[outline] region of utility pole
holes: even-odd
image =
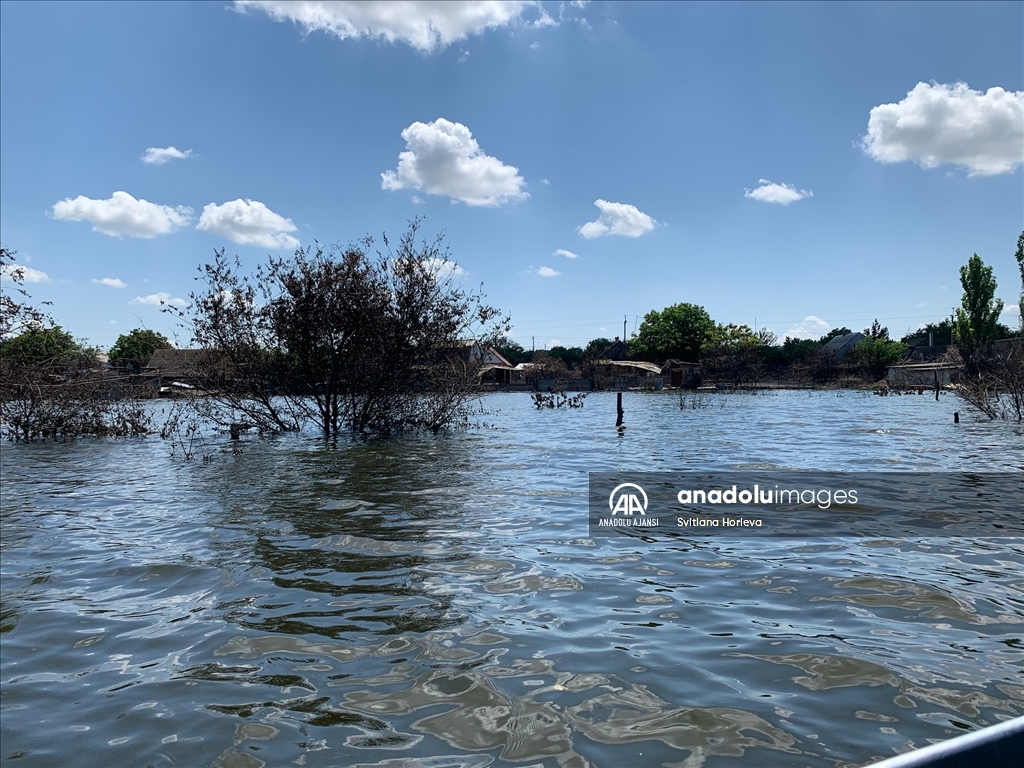
[[[624,344],[626,340],[627,316],[625,315],[624,316],[623,327],[623,331],[622,340]]]
[[[531,351],[535,353],[535,336],[531,336]]]

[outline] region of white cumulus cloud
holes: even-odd
[[[93,278],[90,282],[106,286],[113,288],[120,289],[128,288],[127,284],[118,278],[113,278],[105,277],[98,279]]]
[[[386,190],[417,189],[431,194],[446,196],[473,206],[497,206],[525,199],[530,195],[520,190],[525,182],[518,173],[518,169],[484,153],[465,125],[440,118],[431,123],[415,122],[401,132],[407,149],[399,155],[398,170],[382,172],[382,188]]]
[[[165,292],[160,292],[144,296],[137,296],[128,303],[135,305],[145,305],[158,307],[163,305],[184,306],[188,303],[183,299],[179,297],[171,297],[169,293]]]
[[[45,272],[28,266],[15,264],[11,263],[0,267],[0,276],[10,278],[16,273],[20,275],[20,280],[25,283],[43,283],[52,282],[50,276]]]
[[[192,149],[182,151],[173,146],[169,146],[164,148],[149,147],[141,158],[143,162],[156,165],[162,165],[174,159],[185,159],[193,155]]]
[[[125,191],[117,191],[108,199],[93,199],[82,196],[60,201],[51,208],[53,217],[60,220],[87,221],[93,225],[93,230],[114,237],[126,236],[147,239],[170,233],[192,221],[193,209],[183,206],[174,207],[152,203],[143,199],[136,199]]]
[[[565,249],[558,249],[552,254],[558,256],[562,256],[569,259],[574,259],[578,258],[578,255],[572,252]]]
[[[540,266],[537,271],[537,275],[548,278],[555,277],[559,276],[561,273],[547,266]]]
[[[237,199],[220,205],[210,203],[205,206],[198,222],[196,229],[220,236],[242,245],[252,245],[267,248],[292,249],[299,248],[300,240],[287,233],[297,231],[297,227],[292,220],[284,217],[270,210],[264,203],[248,199]]]
[[[628,204],[609,202],[598,198],[595,203],[601,212],[597,220],[582,225],[577,229],[584,238],[591,239],[608,235],[620,235],[630,237],[639,237],[660,225],[654,219],[634,206]]]
[[[915,162],[928,170],[947,163],[966,167],[971,176],[992,175],[1010,172],[1024,161],[1024,91],[1008,91],[995,86],[983,92],[971,89],[966,83],[944,84],[919,82],[901,102],[880,105],[870,109],[867,134],[862,139],[861,146],[870,157],[882,163]]]
[[[422,52],[431,52],[491,29],[518,23],[527,9],[534,8],[540,16],[531,25],[542,26],[553,23],[537,2],[516,0],[445,2],[422,0],[415,2],[390,0],[373,2],[345,1],[235,0],[235,10],[259,9],[277,21],[292,21],[301,25],[305,32],[323,31],[342,40],[362,37],[385,40],[390,43],[403,42]]]
[[[803,339],[817,339],[826,334],[831,328],[831,324],[817,316],[806,316],[804,320],[786,332],[783,337]]]
[[[778,184],[766,179],[759,179],[759,186],[752,190],[746,188],[743,196],[762,202],[785,205],[813,196],[813,191],[798,189],[793,185],[784,183]]]
[[[442,258],[435,257],[428,259],[423,262],[424,267],[439,279],[443,280],[452,277],[462,277],[466,275],[466,271],[455,262]]]

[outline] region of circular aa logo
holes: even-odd
[[[609,507],[613,517],[621,512],[625,516],[632,516],[637,512],[645,516],[649,498],[643,488],[633,483],[624,483],[617,486],[611,493],[609,497]],[[627,489],[634,489],[639,493],[627,492]]]

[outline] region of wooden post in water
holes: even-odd
[[[939,400],[940,385],[939,384],[938,370],[936,369],[934,370],[935,384],[935,399],[937,403]]]
[[[959,412],[954,412],[954,422],[955,424],[959,424],[960,419],[959,418]]]
[[[624,412],[622,404],[622,393],[621,391],[617,393],[617,414],[616,427],[618,428],[622,427]]]

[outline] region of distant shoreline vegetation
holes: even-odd
[[[512,320],[454,281],[457,271],[441,236],[430,242],[422,239],[415,219],[394,247],[383,237],[384,251],[374,250],[370,237],[346,247],[298,249],[292,257],[270,258],[249,275],[222,250],[199,269],[202,287],[184,308],[164,304],[189,340],[189,349],[177,349],[162,335],[141,327],[121,335],[106,355],[54,324],[43,307],[32,305],[13,251],[0,247],[0,269],[8,286],[0,296],[0,435],[9,440],[64,439],[84,434],[130,436],[156,432],[144,400],[160,395],[178,395],[181,404],[160,431],[180,439],[203,422],[232,431],[289,432],[313,427],[328,440],[344,434],[383,436],[418,430],[436,432],[468,425],[473,397],[489,389],[549,391],[640,388],[877,387],[891,365],[904,362],[932,363],[950,373],[950,387],[969,409],[989,419],[1024,420],[1024,324],[1015,332],[997,321],[1002,308],[992,271],[976,254],[960,269],[963,299],[953,318],[929,324],[896,342],[878,321],[860,332],[838,327],[816,340],[777,337],[766,329],[715,322],[703,307],[685,302],[648,313],[630,340],[598,338],[584,346],[529,352],[508,336]],[[1016,245],[1024,298],[1024,232]]]

